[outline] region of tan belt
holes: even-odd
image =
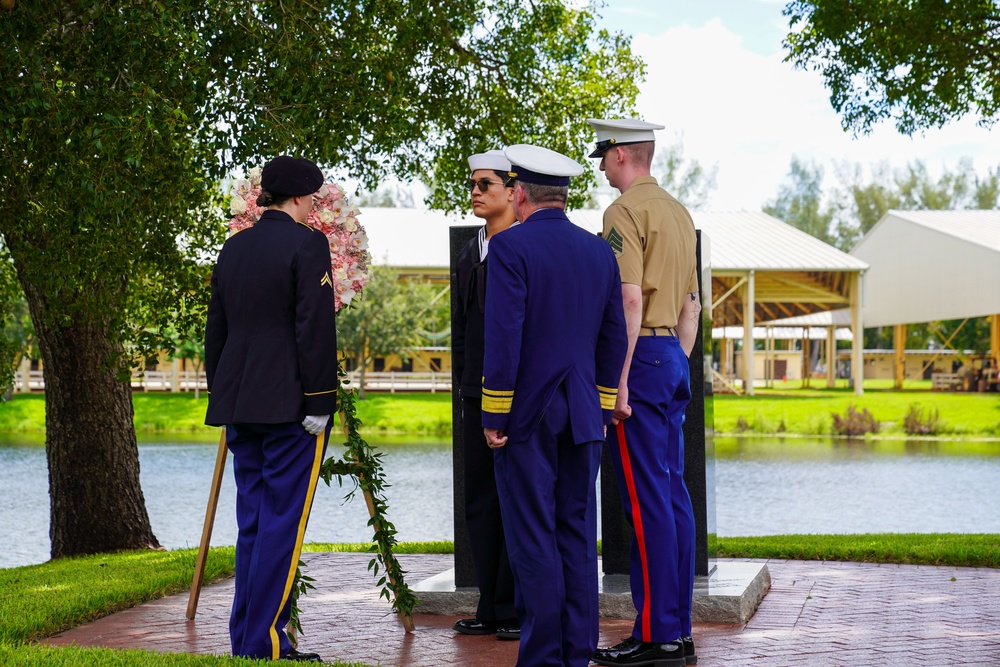
[[[675,328],[669,327],[659,327],[655,328],[645,327],[641,327],[638,336],[663,336],[676,338],[677,336]]]

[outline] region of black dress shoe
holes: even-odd
[[[515,623],[502,623],[497,627],[496,634],[497,639],[504,640],[520,640],[520,626]]]
[[[310,662],[322,662],[321,657],[315,653],[301,652],[293,648],[290,651],[280,658],[280,660],[285,661]]]
[[[644,642],[631,636],[622,642],[612,647],[604,649],[598,649],[591,661],[603,665],[637,667],[685,667],[684,648],[680,640],[664,643]]]
[[[697,664],[697,657],[695,653],[695,647],[693,637],[689,635],[681,638],[680,640],[684,649],[685,665],[692,665]]]
[[[470,635],[486,635],[496,633],[498,626],[496,622],[482,622],[475,618],[463,619],[456,622],[452,628],[459,633]]]

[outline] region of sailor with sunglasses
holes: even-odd
[[[513,208],[513,181],[509,174],[511,165],[501,150],[494,150],[468,157],[471,176],[467,183],[475,216],[485,220],[485,224],[474,238],[463,248],[456,261],[459,308],[453,319],[453,359],[460,385],[463,430],[466,521],[480,596],[475,618],[459,620],[453,627],[459,633],[475,635],[495,634],[498,639],[520,639],[520,630],[514,607],[514,582],[508,558],[494,474],[493,452],[484,443],[481,422],[481,408],[486,272],[489,243],[495,235],[517,224]]]

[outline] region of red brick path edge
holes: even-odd
[[[746,625],[696,624],[694,630],[700,667],[894,666],[951,665],[1000,666],[1000,569],[767,560],[773,586],[754,617]],[[303,600],[301,649],[320,653],[327,660],[357,661],[380,666],[433,667],[452,665],[475,667],[514,665],[518,643],[487,637],[458,636],[450,629],[457,617],[415,615],[416,632],[406,635],[385,600],[380,598],[366,566],[370,557],[364,554],[310,554],[304,554],[316,587]],[[187,593],[149,602],[49,638],[48,644],[97,646],[208,654],[229,654],[228,617],[233,588],[231,580],[203,589],[196,620],[186,621]],[[400,555],[410,583],[449,569],[454,563],[449,555]],[[616,643],[631,632],[631,621],[601,619],[601,646]]]

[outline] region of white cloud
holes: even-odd
[[[660,140],[666,144],[675,135],[683,137],[685,154],[707,167],[718,164],[717,188],[710,199],[713,210],[756,209],[775,195],[793,156],[814,161],[825,168],[827,188],[834,186],[833,166],[845,160],[866,166],[886,159],[898,167],[917,158],[925,160],[932,173],[954,165],[962,157],[972,157],[978,170],[997,165],[1000,140],[968,118],[913,139],[898,134],[892,124],[882,124],[868,136],[856,139],[841,129],[839,117],[831,107],[819,73],[793,69],[777,46],[773,55],[760,55],[747,49],[742,38],[716,18],[699,27],[675,27],[659,35],[636,34],[631,48],[647,62],[647,81],[641,85],[637,109],[644,119],[666,125]]]

